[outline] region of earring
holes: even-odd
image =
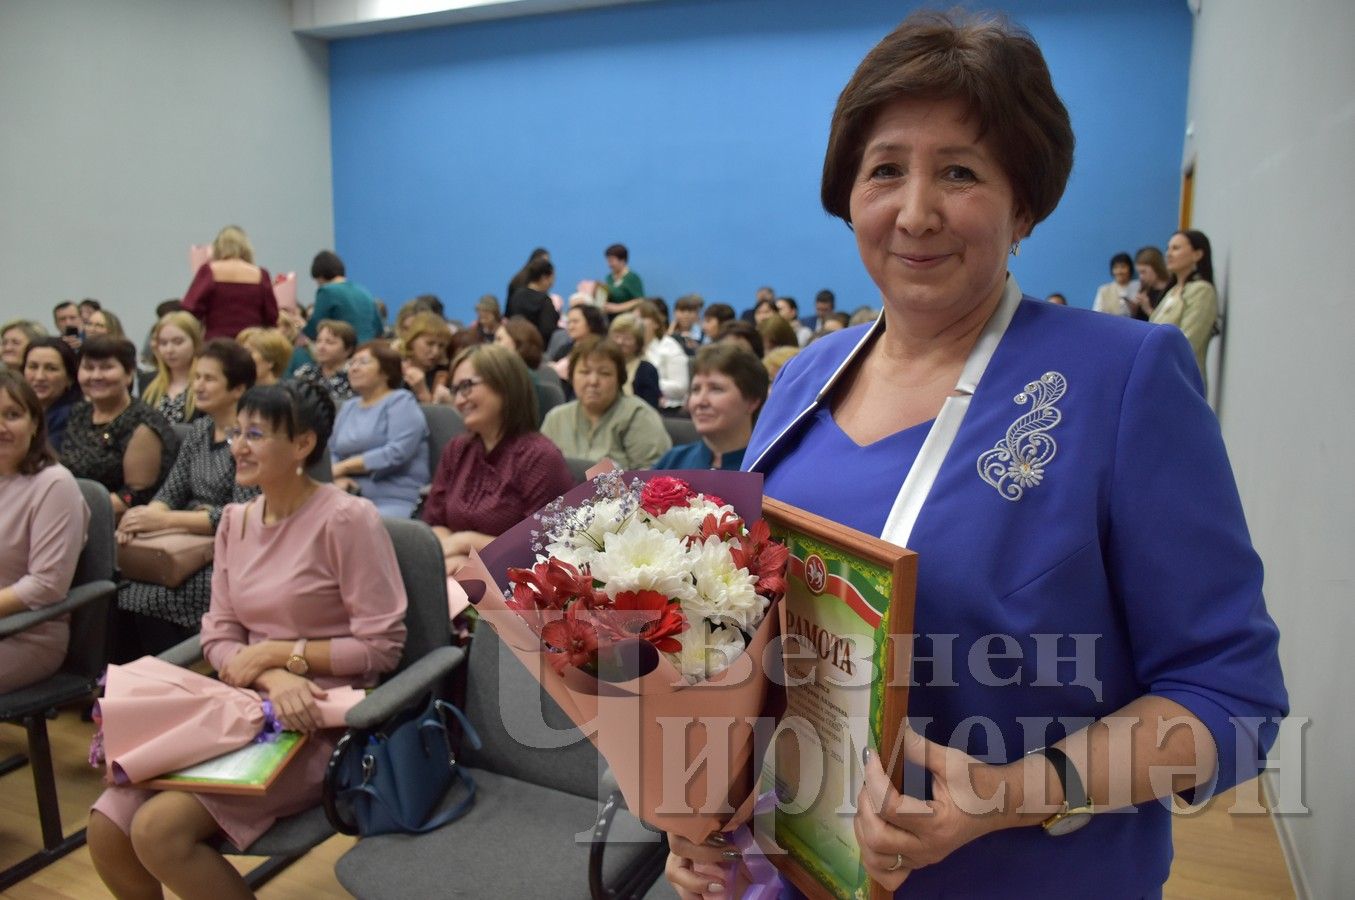
[[[305,470],[302,465],[298,464],[296,471],[296,475],[299,477],[305,475]]]
[[[1014,257],[1019,257],[1020,253],[1020,242],[1021,241],[1017,240],[1012,243],[1010,250],[1010,255]]]

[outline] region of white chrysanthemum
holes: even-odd
[[[745,649],[745,640],[740,630],[730,627],[713,627],[708,621],[696,620],[677,637],[683,647],[679,653],[667,655],[681,673],[690,683],[696,683],[715,676],[732,664]]]
[[[691,568],[695,589],[695,599],[682,605],[689,618],[706,618],[716,622],[733,624],[745,631],[752,631],[761,620],[769,602],[755,592],[756,578],[747,571],[734,565],[728,546],[713,535],[693,547]]]
[[[550,558],[554,558],[567,563],[581,570],[590,565],[597,553],[590,545],[578,546],[573,541],[557,542],[549,543],[544,549],[544,554],[538,556],[538,560],[543,562]]]
[[[718,522],[726,512],[733,512],[732,507],[718,505],[704,499],[702,494],[690,500],[688,504],[672,507],[658,517],[646,515],[646,520],[656,527],[682,537],[697,535],[705,518],[712,514]]]
[[[625,591],[652,590],[684,602],[694,597],[690,572],[690,554],[683,541],[671,534],[635,521],[621,532],[605,534],[604,551],[594,556],[590,567],[593,577],[604,584],[604,591],[612,598]]]
[[[554,530],[547,532],[548,541],[545,550],[547,556],[554,557],[580,568],[591,563],[603,545],[606,534],[618,532],[630,519],[625,515],[622,502],[614,499],[599,499],[590,502],[592,515],[587,527],[573,532]]]

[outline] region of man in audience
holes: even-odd
[[[78,352],[82,341],[83,321],[79,306],[73,301],[66,300],[57,304],[53,311],[53,316],[56,332],[69,345]]]
[[[813,334],[823,330],[827,327],[828,320],[835,309],[835,296],[831,290],[825,289],[817,292],[815,299],[815,315],[803,317],[801,321]]]
[[[702,308],[704,304],[703,298],[697,294],[690,294],[676,299],[674,306],[674,314],[670,332],[688,354],[692,356],[707,339],[700,322]]]
[[[554,264],[547,258],[540,258],[529,264],[527,271],[527,284],[516,290],[506,305],[506,317],[521,316],[534,325],[542,335],[543,344],[547,346],[558,324],[559,313],[548,293],[555,280]]]
[[[800,321],[797,301],[790,297],[781,297],[776,300],[776,308],[778,312],[792,327],[795,333],[797,341],[800,347],[805,347],[813,335],[813,331]]]
[[[371,294],[364,288],[347,280],[344,263],[333,251],[323,250],[314,257],[311,268],[311,275],[318,285],[314,307],[302,332],[311,342],[315,340],[319,323],[324,320],[344,321],[353,326],[359,345],[381,336],[384,330],[384,324]]]
[[[702,330],[706,343],[713,343],[719,338],[722,327],[726,322],[731,321],[735,318],[734,310],[730,305],[723,303],[714,303],[705,308],[702,320]]]

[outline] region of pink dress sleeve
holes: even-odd
[[[60,602],[69,590],[80,554],[84,546],[90,514],[73,476],[64,467],[51,465],[32,477],[35,481],[31,502],[33,509],[27,570],[12,586],[19,599],[27,608],[34,609]]]
[[[202,619],[200,635],[204,658],[219,672],[237,652],[249,644],[249,632],[236,616],[231,600],[230,575],[232,567],[229,562],[231,537],[238,533],[240,525],[235,521],[255,504],[251,503],[242,505],[229,505],[224,508],[215,538],[211,598],[209,609]]]
[[[332,674],[340,677],[389,672],[398,664],[406,635],[405,619],[407,598],[392,543],[375,506],[368,502],[354,499],[336,511],[326,531],[327,551],[335,566],[335,573],[344,605],[348,611],[352,636],[330,639],[330,662]]]

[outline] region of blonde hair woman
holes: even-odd
[[[608,328],[608,338],[622,349],[626,362],[625,380],[622,389],[624,393],[638,397],[658,410],[661,396],[659,374],[654,365],[642,356],[642,352],[647,343],[645,328],[637,314],[632,312],[618,315]]]
[[[257,368],[256,385],[274,385],[285,375],[292,356],[292,345],[279,329],[273,328],[245,328],[235,339],[250,351]]]
[[[421,403],[433,403],[433,395],[437,387],[445,385],[448,375],[446,351],[452,337],[452,332],[443,318],[433,312],[425,310],[414,314],[409,318],[401,335],[402,339],[401,353],[405,360],[404,371],[405,384]]]
[[[237,226],[226,226],[213,241],[213,259],[199,268],[182,302],[182,308],[195,316],[203,323],[205,339],[228,338],[251,326],[273,327],[278,321],[278,309],[269,272],[254,264],[254,252],[246,233]]]
[[[201,328],[196,318],[189,313],[180,310],[171,312],[160,318],[152,330],[151,345],[156,364],[156,374],[142,392],[142,401],[159,411],[172,423],[185,423],[193,419],[196,413],[192,385],[195,363],[203,344]]]

